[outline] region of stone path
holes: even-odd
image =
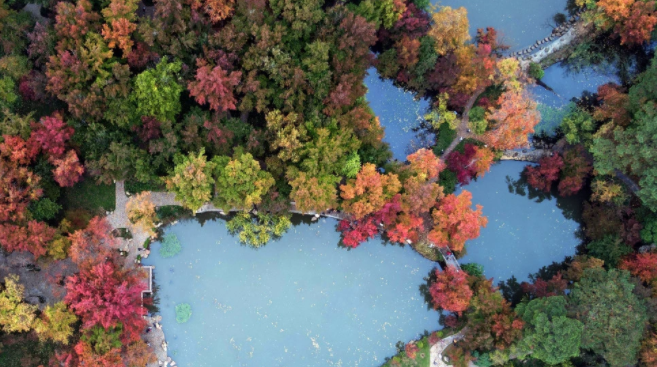
[[[447,347],[452,344],[454,340],[459,340],[463,339],[464,335],[464,330],[461,330],[459,333],[451,335],[442,339],[435,344],[431,346],[430,353],[430,367],[446,367],[451,365],[444,362],[442,358],[442,354]]]

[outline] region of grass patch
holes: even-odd
[[[433,148],[434,153],[438,156],[442,155],[443,151],[450,145],[455,138],[456,138],[457,134],[456,130],[450,129],[449,124],[443,123],[436,132],[437,137],[436,138],[436,144]]]
[[[62,203],[65,210],[83,209],[96,214],[100,214],[105,211],[114,211],[116,199],[115,194],[115,185],[96,185],[93,180],[86,177],[83,181],[78,183],[73,187],[64,189],[64,194],[62,198]]]
[[[437,262],[443,261],[443,257],[437,247],[431,248],[428,243],[424,241],[421,241],[416,243],[411,244],[412,248],[413,248],[424,257],[430,260]]]

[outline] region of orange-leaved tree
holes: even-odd
[[[155,205],[152,200],[150,192],[142,192],[130,198],[126,204],[126,212],[131,223],[134,227],[142,230],[151,236],[156,236],[156,232],[154,231],[156,214],[155,211]]]
[[[537,103],[531,99],[527,92],[509,90],[502,94],[498,100],[499,109],[491,109],[491,113],[488,118],[493,121],[492,128],[484,134],[484,141],[497,149],[513,149],[528,145],[528,134],[533,133],[535,127],[540,121],[540,114],[537,110]]]
[[[380,210],[386,202],[399,192],[401,185],[396,174],[380,174],[374,164],[368,163],[363,165],[356,178],[348,181],[346,185],[341,185],[341,196],[344,200],[342,204],[344,210],[353,215],[356,219],[360,219],[367,215]]]
[[[476,211],[471,208],[471,202],[472,194],[464,189],[463,192],[458,196],[451,194],[440,201],[433,213],[434,227],[429,234],[429,240],[435,244],[442,247],[448,247],[455,251],[462,251],[466,240],[478,238],[481,227],[485,227],[488,221],[486,217],[482,216],[482,205],[476,205]]]

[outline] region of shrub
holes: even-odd
[[[175,234],[168,234],[163,237],[162,241],[162,245],[160,248],[160,255],[165,258],[169,258],[174,256],[179,253],[182,249],[180,242]]]
[[[185,323],[190,319],[192,314],[190,305],[186,303],[181,303],[181,304],[175,306],[176,317],[176,321],[179,323]]]
[[[540,65],[536,63],[532,62],[529,66],[528,72],[531,77],[535,79],[540,80],[544,75],[544,71]]]

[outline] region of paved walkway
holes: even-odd
[[[431,346],[430,353],[430,367],[446,367],[451,365],[444,362],[442,358],[442,354],[447,347],[452,344],[454,340],[459,340],[463,339],[464,335],[464,330],[461,330],[459,333],[446,337],[435,344]]]

